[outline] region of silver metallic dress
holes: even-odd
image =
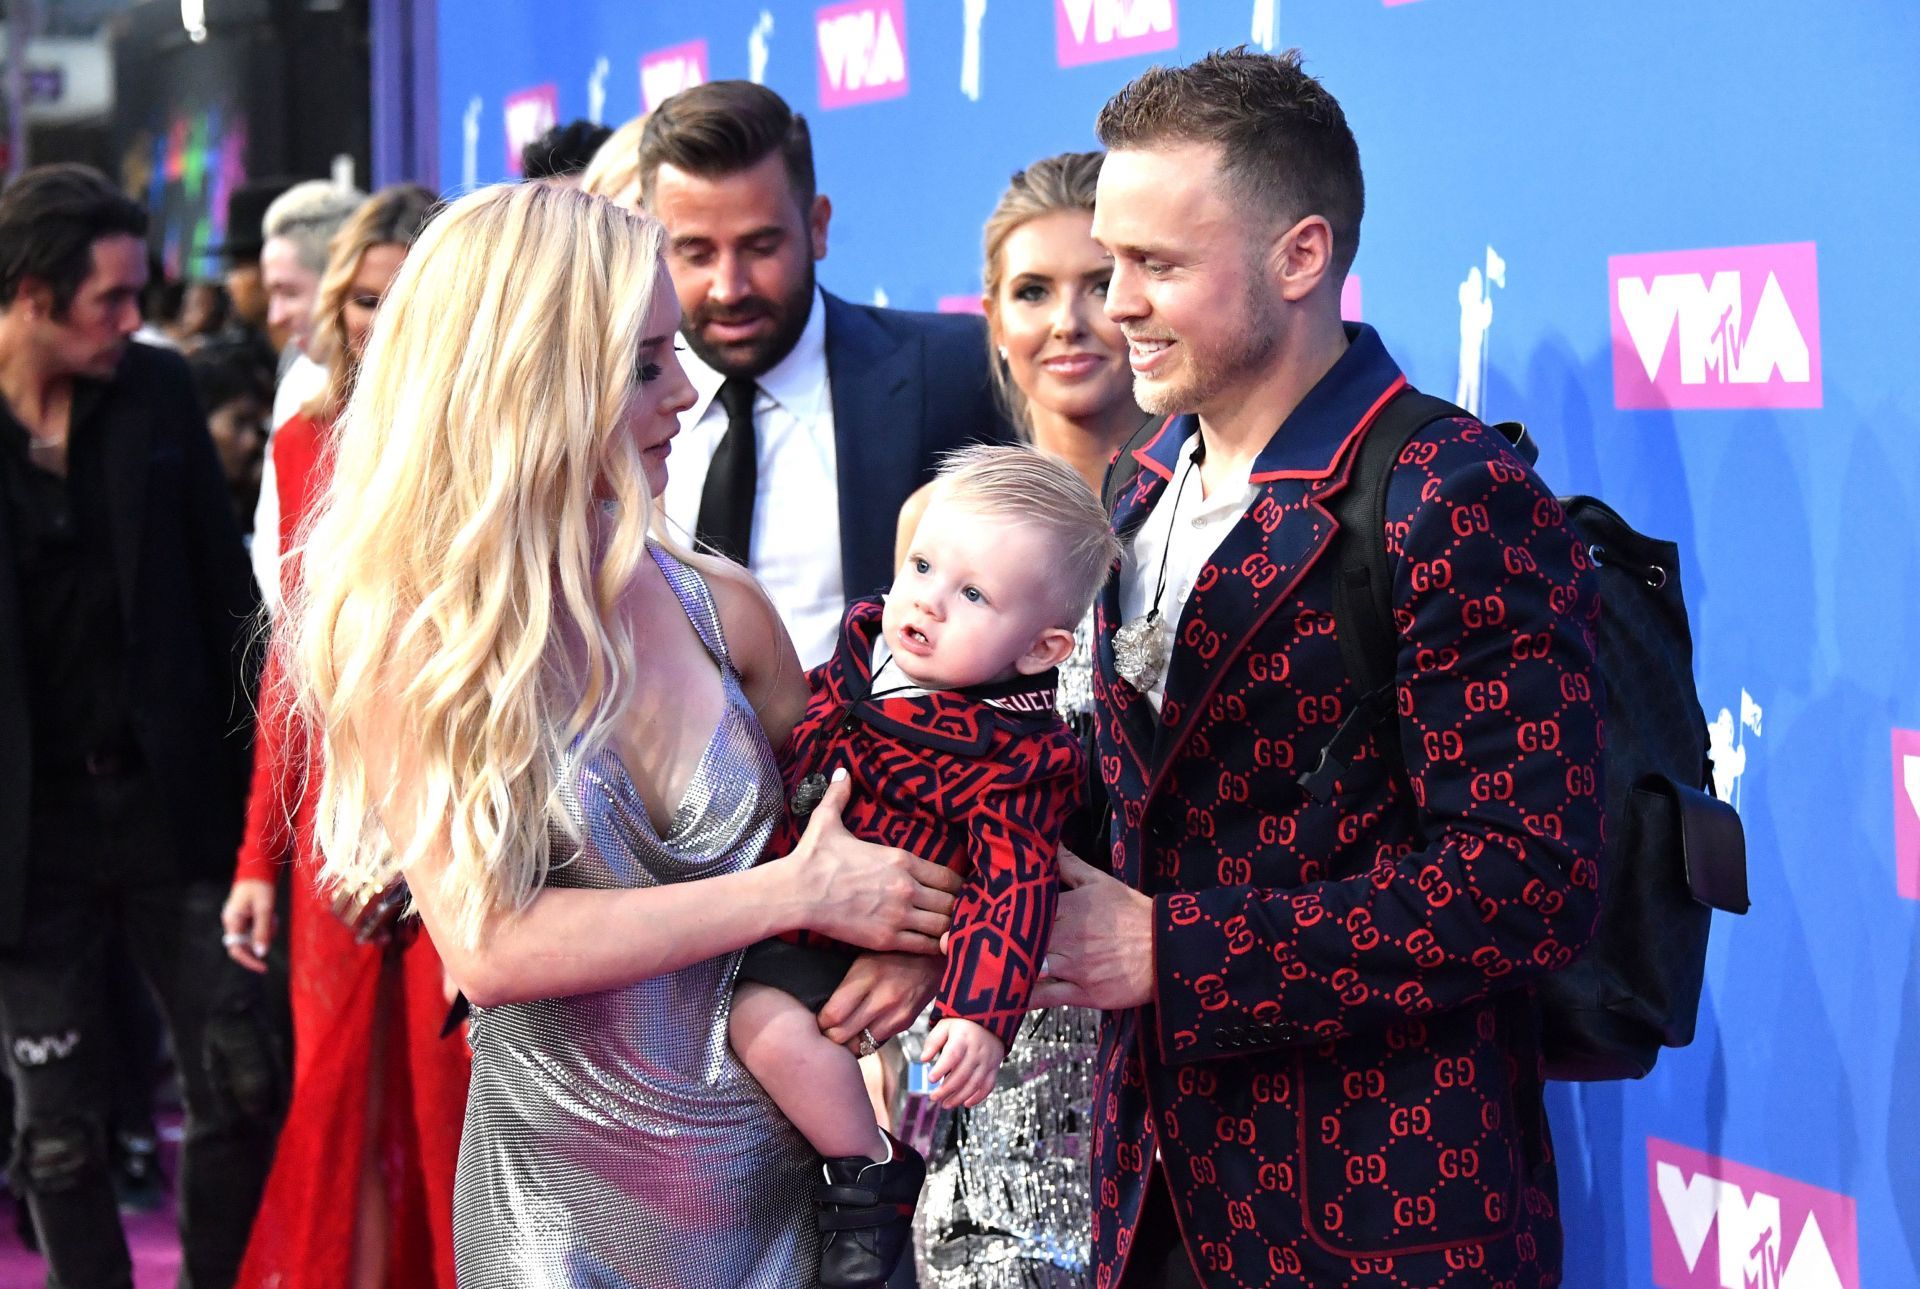
[[[915,1222],[916,1260],[920,1289],[1076,1289],[1091,1284],[1090,1109],[1092,1073],[1099,1037],[1099,1012],[1059,1006],[1026,1016],[989,1099],[973,1110],[939,1113],[933,1121],[928,1177]],[[1076,631],[1074,650],[1060,668],[1056,706],[1075,730],[1083,734],[1092,714],[1091,614]],[[906,1039],[911,1055],[917,1056],[924,1028]]]
[[[738,952],[615,990],[472,1010],[473,1074],[456,1181],[454,1224],[456,1275],[462,1289],[784,1289],[814,1285],[819,1260],[810,1195],[815,1157],[729,1050],[728,1018]],[[657,830],[618,758],[608,751],[579,766],[568,805],[585,841],[578,857],[552,868],[550,886],[641,889],[739,871],[755,863],[781,808],[781,783],[774,758],[728,658],[712,596],[698,574],[656,548],[654,556],[723,674],[725,713],[665,834]]]

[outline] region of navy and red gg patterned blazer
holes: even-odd
[[[809,775],[846,767],[854,789],[842,822],[856,837],[902,849],[955,870],[967,879],[954,914],[946,966],[935,1000],[935,1017],[958,1016],[983,1025],[1010,1047],[1023,1015],[1050,935],[1057,896],[1057,852],[1061,829],[1081,800],[1086,768],[1081,746],[1054,711],[1054,672],[961,691],[885,696],[886,689],[906,682],[893,668],[883,671],[875,700],[871,659],[883,612],[879,599],[866,599],[850,606],[834,656],[809,673],[810,703],[780,757],[788,791]],[[769,856],[790,853],[805,826],[789,814],[767,848]]]
[[[1601,846],[1601,702],[1594,671],[1595,579],[1555,499],[1496,433],[1473,421],[1441,421],[1417,434],[1394,466],[1385,535],[1396,562],[1398,765],[1390,768],[1371,746],[1321,803],[1296,786],[1356,697],[1333,634],[1330,497],[1345,485],[1355,443],[1404,379],[1370,327],[1349,327],[1350,347],[1281,427],[1254,465],[1255,502],[1211,558],[1182,614],[1161,713],[1115,675],[1116,578],[1099,602],[1096,713],[1100,771],[1112,799],[1115,873],[1154,898],[1155,998],[1150,1006],[1106,1017],[1093,1107],[1096,1286],[1118,1284],[1150,1168],[1163,1166],[1189,1255],[1208,1289],[1338,1284],[1373,1289],[1555,1285],[1562,1255],[1556,1187],[1527,982],[1575,956],[1594,928]],[[1161,499],[1193,422],[1177,419],[1137,455],[1143,468],[1113,516],[1122,529]]]

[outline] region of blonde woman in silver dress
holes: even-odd
[[[782,699],[799,664],[769,603],[746,574],[649,539],[650,499],[663,485],[677,415],[694,397],[674,355],[679,308],[661,266],[659,225],[598,198],[545,183],[481,190],[454,203],[425,229],[384,301],[342,426],[332,486],[306,543],[307,580],[290,608],[287,650],[300,702],[325,740],[318,832],[327,878],[355,887],[402,871],[451,976],[472,1002],[473,1079],[455,1194],[455,1264],[463,1288],[758,1289],[812,1284],[816,1258],[809,1151],[728,1052],[727,1009],[739,948],[801,926],[878,949],[933,952],[952,906],[950,874],[908,856],[851,841],[825,808],[786,863],[753,865],[783,803],[771,748],[800,712]]]
[[[921,1289],[1067,1289],[1088,1284],[1091,1224],[1088,1115],[1099,1013],[1079,1008],[1056,1008],[1029,1015],[1008,1055],[996,1092],[976,1110],[939,1114],[934,1122],[927,1184],[916,1220],[916,1252]],[[1099,494],[1108,460],[1143,422],[1134,400],[1125,339],[1102,312],[1111,265],[1089,232],[1102,153],[1088,152],[1049,156],[1015,175],[984,227],[983,301],[995,350],[994,379],[1009,411],[1036,449],[1067,461]],[[1083,736],[1092,717],[1091,624],[1080,625],[1073,653],[1059,670],[1058,708]],[[917,521],[922,500],[916,495],[901,515],[903,540]],[[1069,839],[1075,852],[1092,856],[1091,836]]]

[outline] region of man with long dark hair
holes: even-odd
[[[187,1113],[178,1189],[186,1278],[205,1287],[231,1284],[270,1156],[281,1090],[280,1063],[253,980],[224,955],[218,914],[239,833],[248,765],[247,652],[256,605],[225,482],[183,362],[174,354],[131,342],[147,277],[144,213],[88,167],[49,166],[30,171],[0,194],[0,1032],[17,1099],[13,1164],[55,1279],[65,1289],[125,1286],[132,1282],[110,1177],[106,1127],[112,1037],[104,1031],[109,943],[118,936],[158,997],[178,1061]]]

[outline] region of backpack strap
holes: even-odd
[[[1335,731],[1315,765],[1297,778],[1301,787],[1321,802],[1331,798],[1334,783],[1349,770],[1371,733],[1379,732],[1378,745],[1390,752],[1395,748],[1393,686],[1397,662],[1397,632],[1392,611],[1394,562],[1385,541],[1386,502],[1393,466],[1411,438],[1436,420],[1471,416],[1454,404],[1407,387],[1381,410],[1357,446],[1345,488],[1327,505],[1340,527],[1333,539],[1336,560],[1333,605],[1336,633],[1342,658],[1359,698]]]

